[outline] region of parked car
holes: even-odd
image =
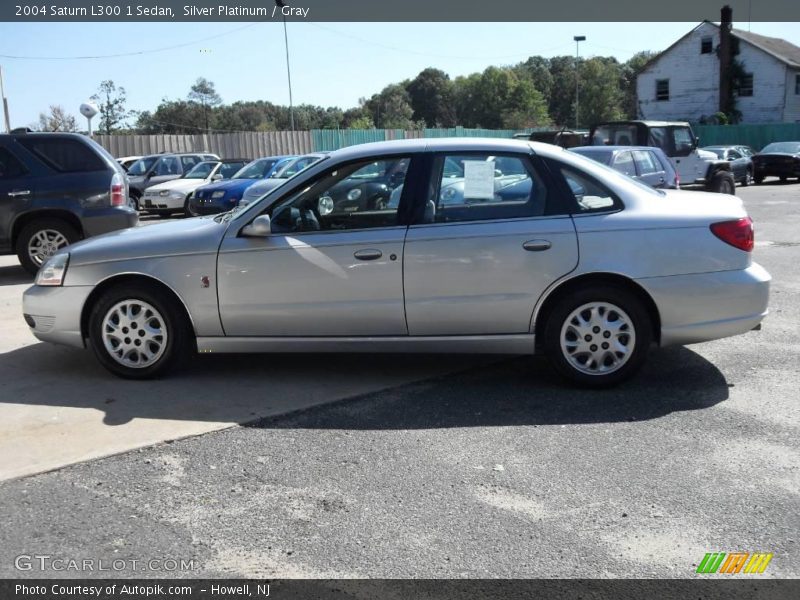
[[[236,159],[226,159],[218,161],[202,161],[181,177],[147,188],[140,202],[142,211],[167,217],[178,211],[189,216],[188,201],[193,192],[202,186],[212,182],[228,180],[238,172],[248,163],[249,159],[240,158]]]
[[[754,171],[754,167],[752,159],[754,152],[748,146],[732,145],[725,145],[721,146],[709,146],[701,148],[706,151],[713,152],[720,159],[730,162],[735,181],[743,186],[747,186],[753,181]]]
[[[145,190],[151,186],[181,177],[200,162],[212,160],[219,161],[220,157],[214,154],[206,153],[189,153],[185,154],[160,154],[144,156],[128,168],[129,204],[138,211]]]
[[[548,143],[560,146],[564,148],[571,148],[581,146],[589,143],[589,131],[581,130],[576,131],[563,129],[553,130],[535,131],[531,133],[518,133],[513,135],[514,139],[533,141]]]
[[[63,247],[82,239],[137,225],[137,214],[126,206],[127,191],[123,169],[101,146],[85,136],[65,133],[23,133],[0,135],[0,254],[16,253],[22,266],[31,273],[35,273],[45,261]]]
[[[286,182],[289,179],[323,158],[328,155],[321,153],[313,153],[285,160],[282,164],[276,167],[272,175],[267,179],[259,181],[246,189],[239,203],[240,206],[246,206],[262,197],[265,194]]]
[[[257,159],[244,166],[227,181],[213,182],[198,188],[187,204],[187,216],[194,216],[217,213],[229,210],[236,206],[247,188],[259,180],[271,177],[279,166],[294,156],[274,156]]]
[[[770,275],[752,260],[753,227],[741,201],[727,195],[652,189],[601,164],[552,145],[503,140],[462,138],[405,140],[352,146],[323,157],[254,203],[213,217],[168,222],[110,235],[59,252],[48,261],[22,299],[25,319],[37,339],[82,347],[88,343],[103,366],[121,377],[141,379],[158,375],[192,352],[467,352],[547,355],[556,371],[580,384],[600,387],[622,382],[642,365],[651,346],[694,343],[749,332],[767,315]],[[344,180],[375,170],[375,164],[408,160],[399,206],[324,214],[330,190]],[[490,155],[516,162],[530,181],[527,197],[496,198]],[[439,195],[447,159],[464,166],[464,204],[443,204]]]
[[[135,162],[142,158],[141,156],[125,156],[127,157],[122,157],[115,159],[123,168],[126,172]]]
[[[660,148],[643,146],[583,146],[570,149],[571,151],[601,163],[654,188],[678,189],[680,185],[680,180],[677,173],[669,160]]]
[[[790,141],[788,142],[777,142],[769,144],[752,157],[754,168],[754,180],[756,184],[761,184],[766,176],[778,176],[783,183],[790,177],[796,177],[800,179],[800,141]]]
[[[682,185],[702,185],[706,191],[728,194],[735,194],[735,182],[730,163],[718,158],[716,154],[698,148],[699,141],[688,122],[644,121],[633,120],[601,123],[591,129],[591,145],[596,146],[634,145],[639,146],[651,146],[660,148],[669,159],[678,175]]]

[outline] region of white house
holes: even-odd
[[[720,25],[704,21],[648,63],[637,79],[637,99],[640,118],[658,120],[686,120],[695,122],[710,117],[725,107],[726,93],[720,94],[720,90],[731,78],[720,78],[720,68],[725,69],[726,59],[730,69],[732,60],[741,64],[745,74],[738,89],[733,90],[736,110],[740,111],[742,123],[800,122],[800,48],[782,39],[768,37],[731,28],[731,9],[724,7]],[[726,40],[726,28],[730,37]]]

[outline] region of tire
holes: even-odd
[[[139,199],[133,195],[129,195],[128,200],[128,206],[138,212],[140,210],[139,203]]]
[[[183,216],[187,218],[190,218],[195,216],[197,216],[192,214],[190,208],[190,204],[191,196],[187,196],[187,197],[184,204],[183,211]]]
[[[154,378],[165,373],[193,355],[192,332],[188,319],[175,300],[153,285],[122,284],[111,288],[102,294],[92,307],[89,319],[89,337],[92,348],[99,362],[108,370],[121,378],[138,380]],[[149,330],[143,327],[146,323],[150,326]],[[144,351],[149,351],[151,356],[146,356]]]
[[[745,175],[741,183],[742,187],[748,187],[753,180],[753,174],[751,169],[747,169],[745,173]]]
[[[787,176],[780,176],[780,182],[783,184],[787,182],[788,178]]]
[[[22,229],[16,241],[16,253],[21,264],[30,274],[35,274],[46,259],[59,249],[75,242],[81,238],[79,232],[71,225],[62,219],[54,218],[43,218],[31,222]]]
[[[753,178],[753,180],[756,185],[760,185],[762,184],[764,180],[764,176],[762,175],[755,175]]]
[[[713,174],[706,189],[711,192],[728,194],[733,195],[735,194],[735,181],[732,173],[725,171],[718,171]]]
[[[611,286],[597,286],[572,292],[559,300],[545,322],[543,347],[547,357],[555,369],[564,377],[581,386],[595,388],[602,388],[619,384],[634,375],[645,361],[652,339],[652,323],[646,309],[636,295],[622,288]],[[610,342],[604,341],[615,339],[620,342],[619,348],[625,350],[614,353]],[[581,318],[589,323],[583,327],[580,323]],[[609,348],[602,348],[603,343],[609,344]]]

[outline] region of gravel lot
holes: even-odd
[[[737,190],[757,224],[755,258],[774,275],[770,314],[761,332],[690,347],[655,351],[637,379],[612,391],[592,392],[569,388],[550,373],[544,360],[514,359],[465,365],[466,370],[382,390],[216,432],[63,468],[58,471],[0,483],[0,577],[90,576],[94,573],[19,572],[14,566],[14,556],[36,553],[68,558],[138,559],[193,558],[195,570],[171,572],[169,576],[456,578],[603,577],[691,577],[706,551],[765,551],[775,555],[763,577],[800,577],[800,370],[800,184],[773,184]],[[221,363],[237,377],[259,367],[253,360],[243,366]],[[166,573],[130,569],[114,575],[156,577]],[[337,364],[358,368],[362,358],[354,356]],[[386,357],[379,368],[391,369],[393,357]],[[234,378],[229,394],[238,392]]]

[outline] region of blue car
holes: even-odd
[[[246,165],[227,180],[213,183],[199,187],[188,201],[188,211],[191,216],[214,214],[230,210],[236,206],[247,189],[257,181],[269,178],[284,165],[295,157],[291,156],[273,156],[254,160]]]

